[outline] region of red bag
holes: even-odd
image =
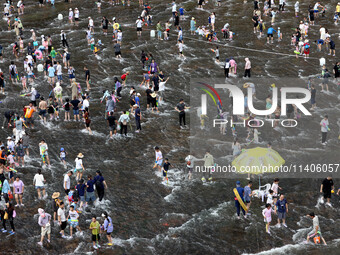
[[[13,198],[13,193],[12,195],[11,191],[8,191],[8,196],[9,200],[12,200]]]

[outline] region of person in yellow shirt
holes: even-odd
[[[92,230],[92,236],[93,248],[96,249],[100,248],[101,246],[99,245],[100,235],[100,225],[98,221],[97,221],[95,216],[93,216],[92,219],[89,230]]]
[[[335,10],[337,18],[335,21],[336,26],[338,21],[339,21],[340,17],[340,3],[339,1],[336,7],[336,12]]]

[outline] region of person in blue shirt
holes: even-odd
[[[111,235],[113,231],[113,223],[111,217],[109,217],[107,212],[104,212],[101,216],[105,218],[103,226],[104,230],[105,232],[106,230],[106,235],[108,240],[108,244],[106,245],[112,246],[112,239]]]
[[[3,193],[3,197],[4,197],[6,203],[10,202],[9,201],[8,193],[10,190],[10,186],[6,178],[2,183],[2,188],[1,192]]]
[[[137,104],[140,108],[140,100],[141,94],[139,93],[137,93],[135,97],[135,104]]]
[[[279,200],[276,202],[275,207],[275,215],[278,211],[278,225],[280,228],[280,220],[282,220],[283,226],[286,227],[287,227],[286,222],[285,224],[286,215],[288,212],[288,207],[287,200],[285,199],[283,194],[281,194]]]
[[[271,43],[273,43],[273,33],[276,32],[278,32],[271,26],[270,26],[267,31],[267,43],[269,43],[269,37],[271,37]]]
[[[241,206],[238,200],[235,195],[235,206],[237,210],[238,219],[240,219],[240,209],[242,209],[242,211],[245,218],[245,211]],[[236,182],[236,186],[237,192],[238,192],[241,199],[244,200],[243,196],[244,194],[244,188],[241,187],[241,185],[240,181],[238,181]]]
[[[88,175],[88,180],[86,184],[86,201],[85,208],[88,204],[88,202],[92,201],[93,203],[96,199],[96,197],[94,193],[94,186],[95,182],[92,178],[92,175]]]
[[[184,8],[182,6],[180,9],[179,7],[180,16],[183,16],[184,14]]]
[[[107,189],[107,185],[104,179],[104,178],[99,170],[97,170],[96,173],[96,175],[94,179],[96,188],[98,195],[99,201],[103,201],[102,200],[104,196],[104,186],[106,190]]]
[[[85,180],[81,179],[79,181],[78,179],[78,184],[76,186],[76,190],[78,191],[78,195],[80,199],[80,203],[79,208],[80,212],[82,210],[83,204],[85,201],[85,192],[86,184],[85,186],[84,181]]]
[[[244,200],[248,209],[249,210],[251,202],[252,191],[251,189],[252,185],[252,181],[249,181],[247,186],[244,187]]]

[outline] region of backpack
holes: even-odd
[[[35,97],[37,99],[39,99],[41,95],[38,93],[37,93]]]
[[[76,188],[75,191],[73,193],[73,199],[79,198],[79,192]]]
[[[102,183],[98,178],[95,183],[96,188],[98,189],[99,186],[101,189],[102,185]]]
[[[62,202],[62,200],[58,198],[57,198],[54,200],[56,205],[59,207],[61,202]]]

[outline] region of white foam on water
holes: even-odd
[[[317,201],[317,204],[314,206],[319,209],[320,209],[321,206],[324,205],[324,198],[321,196],[320,196]]]
[[[106,138],[107,136],[107,134],[105,134],[92,130],[92,136]],[[90,135],[91,136],[89,133],[89,131],[85,129],[81,129],[80,132],[86,134]]]
[[[171,193],[168,195],[164,197],[164,200],[167,202],[172,202],[175,198],[175,193],[181,189],[181,187],[177,186],[173,188]]]

